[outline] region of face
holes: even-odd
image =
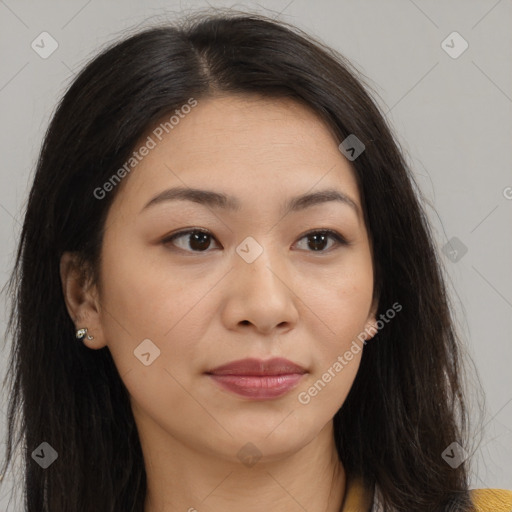
[[[167,133],[153,138],[156,143],[124,179],[108,214],[102,251],[101,280],[95,307],[87,314],[93,341],[84,340],[91,349],[107,345],[128,391],[139,429],[151,426],[177,442],[234,462],[239,451],[250,440],[266,458],[293,452],[308,444],[329,424],[347,396],[359,367],[363,345],[357,336],[376,323],[372,306],[373,274],[371,250],[354,173],[327,127],[307,108],[290,100],[237,96],[202,99]],[[214,377],[205,373],[227,363],[248,358],[263,360],[282,357],[300,366],[304,372],[283,377]],[[228,197],[174,195],[166,191],[178,187],[205,190]],[[294,199],[328,190],[334,193],[301,200]]]

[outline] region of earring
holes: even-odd
[[[87,337],[88,340],[92,340],[95,338],[92,336],[88,335],[87,333],[88,331],[88,329],[86,328],[81,328],[76,331],[76,337],[79,341],[83,341],[86,335],[87,334]]]

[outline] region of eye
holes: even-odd
[[[215,238],[210,232],[200,229],[193,229],[179,232],[165,238],[161,243],[166,244],[172,243],[181,249],[187,252],[207,252],[211,245],[211,240]],[[321,230],[311,231],[303,235],[299,240],[310,239],[310,243],[306,247],[313,249],[307,252],[329,252],[330,250],[324,250],[330,240],[335,242],[331,245],[331,249],[337,245],[349,245],[349,242],[340,234],[333,230],[325,229]],[[175,242],[181,239],[185,240],[180,244]]]
[[[182,231],[164,239],[162,243],[166,244],[171,242],[175,245],[184,250],[190,252],[205,252],[209,248],[211,240],[214,237],[208,231],[197,229]],[[186,243],[182,243],[181,247],[174,241],[184,239]],[[188,250],[192,248],[192,251]]]
[[[307,247],[313,248],[312,251],[307,252],[329,252],[329,250],[323,250],[328,243],[329,239],[334,240],[334,246],[339,245],[350,245],[347,241],[342,235],[335,231],[330,229],[321,230],[311,231],[302,236],[300,240],[305,239],[310,239],[311,243],[307,244]]]

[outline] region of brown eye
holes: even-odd
[[[331,230],[317,230],[305,234],[301,239],[309,239],[309,243],[307,243],[307,248],[311,250],[308,252],[329,252],[329,250],[324,250],[328,245],[329,239],[335,241],[334,246],[339,245],[348,245],[348,242],[340,234],[335,231]]]
[[[162,243],[166,244],[171,243],[181,249],[190,252],[206,252],[211,245],[211,241],[213,237],[209,232],[195,229],[197,230],[193,230],[183,231],[175,234],[163,240]],[[176,243],[177,240],[184,240],[184,242]]]

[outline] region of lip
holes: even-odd
[[[280,397],[287,393],[297,386],[299,382],[307,371],[301,366],[283,358],[274,358],[267,361],[252,358],[233,361],[206,372],[219,386],[243,397],[254,399],[268,399]]]
[[[280,375],[306,373],[305,369],[289,360],[282,358],[274,358],[267,360],[262,360],[254,358],[248,358],[230,362],[205,372],[209,374],[220,375],[258,376]]]

